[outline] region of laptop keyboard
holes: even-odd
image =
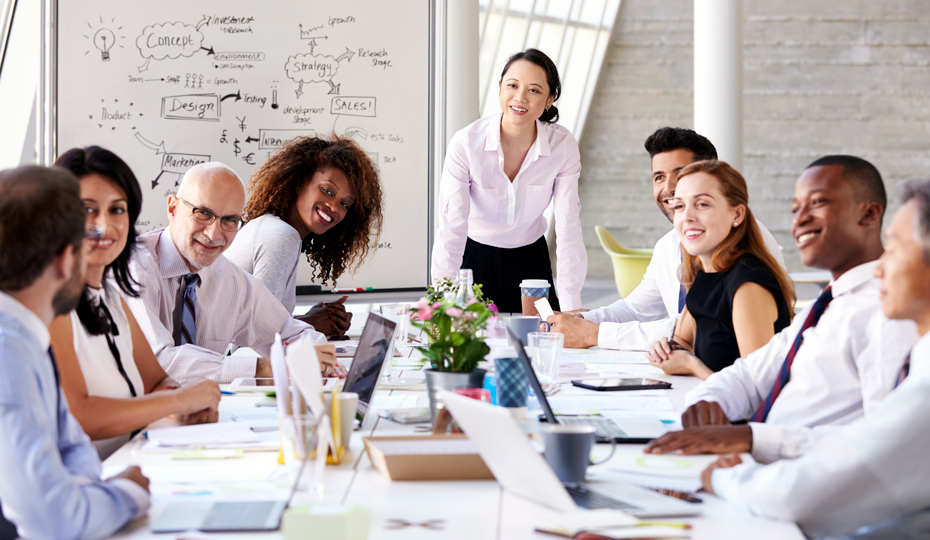
[[[598,416],[585,416],[581,417],[573,416],[558,416],[557,418],[559,423],[565,425],[588,425],[593,426],[596,430],[596,437],[599,439],[611,439],[627,437],[627,434],[611,419]]]
[[[578,506],[587,509],[606,509],[629,510],[639,510],[639,507],[625,503],[619,500],[588,490],[584,485],[578,484],[566,484],[565,488]]]
[[[275,506],[280,505],[282,501],[245,501],[241,502],[215,502],[205,518],[201,530],[264,530],[270,513]]]

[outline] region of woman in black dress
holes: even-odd
[[[651,364],[673,375],[694,375],[703,379],[763,346],[777,333],[790,324],[795,296],[792,282],[765,247],[757,224],[748,206],[747,184],[739,173],[725,162],[711,160],[693,163],[681,171],[673,203],[675,226],[682,243],[682,282],[688,290],[685,307],[671,339],[657,341],[647,353]]]

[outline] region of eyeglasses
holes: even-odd
[[[228,216],[220,217],[208,210],[194,206],[189,202],[175,195],[175,198],[184,204],[190,209],[195,220],[206,225],[212,224],[216,219],[220,219],[221,228],[228,232],[237,232],[245,222],[240,217],[234,216]]]
[[[93,226],[86,229],[84,240],[86,245],[86,249],[88,253],[92,252],[96,250],[105,232],[103,228]]]

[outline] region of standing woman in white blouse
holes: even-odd
[[[550,303],[554,309],[568,311],[581,308],[580,292],[586,274],[587,258],[582,238],[579,199],[577,189],[581,168],[577,142],[567,129],[556,124],[559,110],[552,104],[560,97],[561,85],[556,66],[548,56],[534,48],[510,56],[503,70],[499,84],[500,114],[480,119],[457,133],[450,142],[441,180],[441,205],[440,226],[432,253],[432,278],[455,277],[459,268],[472,268],[475,282],[482,284],[484,293],[496,303],[501,313],[522,311],[519,284],[523,279],[546,279],[552,284],[553,275],[545,235],[548,225],[543,212],[553,202],[557,240],[557,293],[550,287]]]
[[[54,164],[69,170],[79,178],[81,197],[87,213],[87,225],[102,234],[95,244],[85,248],[87,263],[83,295],[77,308],[69,314],[55,318],[50,326],[51,344],[60,373],[60,383],[71,411],[104,459],[127,441],[134,432],[163,417],[174,414],[184,423],[216,422],[220,391],[216,382],[206,380],[182,388],[170,378],[158,362],[141,329],[123,300],[122,295],[139,296],[138,285],[129,273],[128,263],[136,242],[135,224],[142,206],[141,190],[134,175],[126,163],[113,153],[99,146],[67,150]]]

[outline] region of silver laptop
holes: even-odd
[[[566,416],[554,414],[527,355],[521,341],[507,327],[506,331],[509,340],[516,350],[517,354],[527,376],[530,387],[538,399],[540,406],[543,411],[543,420],[549,423],[559,423],[565,425],[588,425],[594,427],[596,431],[596,441],[600,443],[607,443],[613,441],[618,443],[639,444],[645,444],[667,432],[669,428],[658,419],[613,419],[596,415],[576,415]]]
[[[580,508],[593,509],[607,508],[619,510],[641,518],[697,515],[701,512],[698,506],[661,495],[645,488],[623,483],[612,484],[608,489],[580,484],[562,484],[542,455],[533,448],[527,435],[507,409],[441,390],[441,398],[477,449],[486,464],[503,488],[517,495],[559,511],[570,512]]]
[[[353,392],[359,395],[357,414],[357,419],[363,423],[369,409],[379,378],[385,369],[389,370],[394,351],[394,335],[396,323],[378,314],[371,312],[368,316],[349,370],[342,388],[346,392]],[[385,358],[390,359],[385,364]]]

